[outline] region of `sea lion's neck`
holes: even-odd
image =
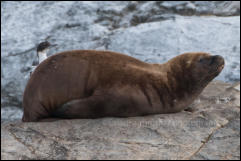
[[[159,68],[160,73],[155,79],[152,83],[153,90],[157,95],[160,99],[162,106],[166,108],[165,112],[169,113],[170,112],[176,112],[180,111],[193,101],[197,96],[201,93],[202,89],[197,87],[196,84],[191,75],[192,74],[187,72],[181,65],[173,63],[166,63],[164,64],[156,64],[154,65],[156,70]]]
[[[45,50],[43,51],[39,51],[38,54],[39,64],[47,58],[47,51]]]
[[[160,70],[163,74],[160,76],[163,77],[159,79],[163,80],[161,82],[162,85],[166,85],[166,88],[173,92],[173,97],[180,97],[178,98],[193,96],[194,93],[200,93],[197,91],[201,91],[201,85],[199,89],[199,86],[196,84],[198,83],[193,76],[194,74],[188,71],[188,70],[184,65],[179,62],[167,62],[167,63],[156,65]]]

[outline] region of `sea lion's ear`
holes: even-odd
[[[188,60],[187,62],[186,60],[187,67],[190,67],[192,64],[192,60]]]

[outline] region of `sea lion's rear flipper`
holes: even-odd
[[[36,103],[30,107],[35,107],[33,108],[27,108],[29,107],[25,105],[24,107],[24,111],[22,119],[23,122],[36,122],[44,118],[50,117],[49,116],[49,115],[47,111],[45,110],[44,106],[39,103]]]
[[[70,101],[59,107],[52,113],[53,118],[54,117],[71,119],[69,118],[96,118],[101,117],[102,114],[104,114],[104,109],[102,103],[103,105],[103,100],[100,96],[99,98],[90,97],[88,98],[78,99]]]

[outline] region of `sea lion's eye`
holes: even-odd
[[[202,58],[199,58],[198,62],[204,64],[208,61],[207,60],[205,57],[200,57]]]
[[[202,65],[209,65],[210,63],[210,59],[205,57],[200,57],[202,58],[199,58],[198,62]]]

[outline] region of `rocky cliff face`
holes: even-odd
[[[64,50],[81,49],[112,50],[118,52],[122,52],[147,62],[162,63],[175,56],[183,52],[198,51],[208,52],[221,55],[225,58],[226,64],[225,69],[217,79],[232,82],[240,80],[240,2],[213,2],[177,1],[173,2],[164,1],[160,2],[1,2],[1,92],[1,106],[7,107],[12,106],[21,108],[22,96],[28,77],[31,64],[36,57],[36,45],[40,42],[47,38],[50,42],[58,44],[58,47],[50,51],[50,55]]]
[[[240,160],[240,84],[232,85],[216,81],[210,83],[196,101],[185,111],[179,113],[173,114],[155,115],[143,117],[123,118],[84,119],[76,120],[63,120],[54,122],[40,123],[34,123],[8,122],[2,123],[1,130],[1,159],[31,159],[92,159],[206,159],[210,160],[229,159]]]

